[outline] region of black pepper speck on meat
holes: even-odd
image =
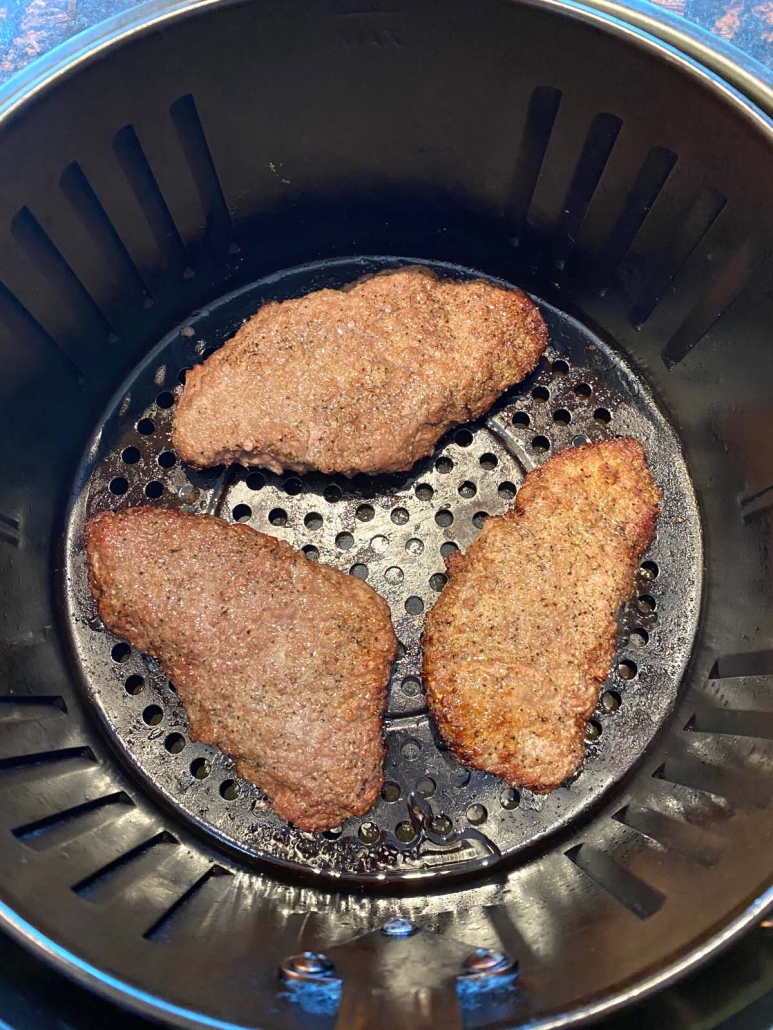
[[[387,605],[365,582],[309,560],[285,542],[261,534],[244,524],[230,525],[221,519],[153,508],[136,508],[96,515],[87,522],[85,532],[90,584],[105,626],[160,662],[189,713],[191,739],[219,746],[235,758],[239,774],[255,782],[265,792],[278,814],[301,829],[319,831],[336,827],[350,816],[364,814],[378,797],[383,781],[382,718],[396,643]]]
[[[460,761],[501,776],[510,783],[540,792],[551,791],[579,768],[583,760],[585,726],[597,703],[600,685],[608,677],[615,649],[617,613],[631,594],[639,559],[654,537],[660,495],[640,444],[628,437],[566,449],[527,476],[511,513],[488,521],[465,555],[456,552],[448,560],[449,582],[428,615],[423,640],[423,667],[429,705],[443,737]]]
[[[522,291],[502,288],[481,280],[462,282],[439,279],[425,268],[412,267],[371,277],[344,290],[320,290],[301,298],[265,304],[227,343],[189,373],[174,414],[173,443],[180,459],[198,468],[233,462],[281,470],[335,472],[348,475],[405,471],[430,452],[449,427],[480,417],[501,393],[533,371],[548,343],[547,329],[536,306]]]

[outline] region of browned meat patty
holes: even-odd
[[[344,291],[326,289],[284,303],[268,302],[220,349],[189,373],[174,415],[173,445],[181,459],[197,467],[236,462],[281,470],[337,472],[348,475],[406,470],[431,451],[446,429],[482,415],[502,392],[533,370],[548,342],[546,327],[535,305],[523,292],[495,287],[485,281],[463,282],[440,280],[424,268],[414,267],[366,279]]]
[[[441,733],[461,762],[501,775],[509,783],[542,792],[553,789],[577,770],[583,761],[585,727],[610,668],[615,649],[617,613],[631,593],[639,558],[653,540],[660,494],[650,474],[641,444],[625,438],[566,449],[527,476],[511,513],[488,521],[465,555],[455,553],[449,560],[449,582],[425,621],[423,668],[430,707]]]
[[[160,662],[188,711],[191,739],[217,745],[236,758],[239,774],[259,784],[280,816],[303,830],[326,830],[370,809],[382,786],[382,717],[396,644],[387,604],[364,582],[308,560],[287,543],[259,533],[245,525],[230,525],[221,519],[152,508],[138,508],[96,515],[86,523],[86,541],[91,587],[105,626]]]

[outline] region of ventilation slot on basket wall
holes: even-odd
[[[21,541],[20,526],[20,519],[0,512],[0,543],[14,547],[18,547]],[[0,294],[0,319],[2,319],[2,306],[1,302],[2,298]]]
[[[73,885],[72,890],[81,897],[95,903],[105,903],[125,890],[133,883],[147,875],[148,868],[144,860],[147,858],[153,864],[163,861],[169,848],[178,846],[178,840],[165,830],[139,843]]]
[[[111,326],[85,287],[52,241],[26,206],[14,216],[11,224],[12,234],[27,256],[51,286],[65,305],[72,310],[79,338],[86,339],[93,335],[113,343],[117,338]]]
[[[769,784],[754,776],[752,772],[742,772],[723,766],[714,766],[709,764],[700,757],[688,755],[680,758],[670,758],[653,773],[654,778],[665,780],[672,784],[683,786],[717,796],[735,804],[760,808],[767,808],[769,801]]]
[[[720,851],[706,841],[706,835],[700,830],[686,822],[636,804],[629,804],[615,814],[613,818],[629,828],[661,845],[667,850],[677,852],[694,861],[707,867],[713,866],[720,859]]]
[[[662,906],[666,900],[664,895],[615,862],[611,857],[604,852],[587,844],[580,844],[566,853],[567,857],[600,888],[612,896],[640,919],[645,920],[653,916]]]
[[[68,770],[77,768],[81,769],[97,761],[93,752],[90,747],[71,747],[58,750],[41,752],[4,758],[0,758],[0,774],[6,773],[42,771],[44,775],[51,775],[50,766],[55,765],[68,765]]]
[[[60,180],[62,190],[83,224],[91,239],[99,250],[106,270],[112,281],[113,296],[111,300],[115,306],[120,302],[146,307],[152,304],[148,289],[122,241],[78,163],[74,162],[65,169]]]
[[[677,160],[677,155],[665,147],[657,146],[650,149],[635,179],[622,211],[605,241],[593,275],[597,287],[600,291],[615,277],[622,262],[666,183]]]
[[[170,114],[175,125],[206,217],[206,236],[208,244],[216,254],[237,253],[239,249],[233,241],[233,227],[222,189],[193,96],[189,94],[180,98],[171,105]]]
[[[98,827],[103,828],[134,805],[127,794],[121,791],[91,800],[18,827],[13,830],[13,835],[25,845],[35,850],[40,851],[61,846]]]
[[[177,272],[188,279],[195,273],[189,268],[185,249],[180,235],[133,126],[127,125],[117,132],[113,139],[113,150],[136,199],[146,219],[166,268]]]
[[[515,238],[523,227],[544,159],[561,100],[561,91],[551,87],[539,87],[531,94],[511,190],[511,198],[507,213]]]
[[[65,701],[61,696],[53,695],[49,696],[35,695],[16,696],[6,695],[0,695],[0,725],[10,723],[30,721],[42,721],[54,717],[58,717],[67,712]]]
[[[692,716],[685,726],[685,730],[701,733],[728,735],[773,740],[773,711],[734,710],[723,708],[705,708]]]
[[[182,914],[184,909],[192,902],[213,879],[233,876],[229,871],[218,865],[213,865],[201,876],[159,917],[155,921],[143,935],[145,939],[153,941],[165,941],[169,938],[176,920]],[[218,895],[222,890],[222,885],[218,890]]]
[[[522,965],[526,958],[531,955],[531,950],[526,943],[514,919],[514,913],[521,911],[518,905],[499,904],[484,907],[483,911],[498,937],[502,951],[513,959],[516,965]],[[447,932],[447,927],[435,924],[436,932]]]
[[[716,321],[736,298],[750,277],[754,263],[753,247],[747,241],[722,261],[723,267],[695,306],[670,339],[663,351],[662,358],[668,368],[672,369],[681,362],[708,332]],[[714,254],[707,256],[706,261],[716,262]]]
[[[742,517],[744,522],[750,522],[769,511],[773,506],[773,484],[741,500],[741,507]]]
[[[67,347],[53,339],[43,327],[4,285],[0,282],[0,325],[11,338],[19,351],[23,351],[26,358],[28,352],[39,354],[44,365],[52,357],[60,368],[81,379],[82,369]],[[0,539],[3,533],[2,519],[0,519]]]
[[[705,189],[697,197],[681,222],[674,227],[664,248],[661,243],[659,253],[649,255],[645,262],[641,255],[639,259],[647,267],[655,270],[648,271],[640,285],[633,290],[634,300],[629,313],[631,324],[636,328],[641,328],[650,317],[676,277],[713,225],[726,203],[726,198],[715,190]]]
[[[602,113],[595,116],[592,122],[566,195],[556,227],[553,246],[553,264],[556,269],[562,270],[573,247],[586,213],[600,180],[622,126],[622,120],[615,115]]]
[[[709,674],[711,680],[751,676],[773,676],[773,649],[764,651],[748,652],[726,655],[716,659]]]

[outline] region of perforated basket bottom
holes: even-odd
[[[672,707],[691,648],[698,618],[701,541],[695,498],[676,437],[643,384],[607,345],[551,306],[541,305],[553,342],[534,375],[506,395],[483,422],[456,429],[408,475],[349,479],[312,474],[301,477],[235,467],[199,473],[182,466],[171,449],[172,406],[186,370],[219,346],[266,300],[297,296],[322,287],[339,287],[367,273],[408,263],[402,258],[333,261],[290,270],[230,295],[194,315],[162,341],[122,387],[97,428],[79,474],[68,532],[66,590],[71,629],[85,689],[117,746],[141,779],[202,829],[252,857],[339,878],[384,880],[470,871],[516,853],[581,816],[638,761]],[[242,521],[304,549],[308,556],[365,579],[388,600],[401,646],[390,684],[385,734],[388,749],[383,795],[366,816],[348,820],[338,831],[317,835],[289,828],[272,812],[258,787],[237,777],[232,760],[218,749],[189,741],[187,713],[157,664],[103,629],[87,587],[81,528],[87,514],[142,504],[165,506]],[[444,556],[471,543],[486,518],[508,510],[525,473],[563,447],[616,435],[632,435],[642,442],[664,496],[657,537],[638,574],[635,595],[621,612],[618,653],[589,727],[584,769],[571,781],[545,797],[511,789],[497,777],[461,767],[443,747],[428,716],[420,676],[423,618],[445,583]],[[474,277],[472,270],[426,262],[443,276]]]

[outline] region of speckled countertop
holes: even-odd
[[[0,83],[58,44],[105,19],[136,6],[139,0],[0,0]],[[659,0],[652,10],[659,6],[697,24],[736,46],[769,67],[773,68],[773,0]]]
[[[769,67],[773,67],[773,0],[662,0],[657,4],[692,21],[730,42]]]

